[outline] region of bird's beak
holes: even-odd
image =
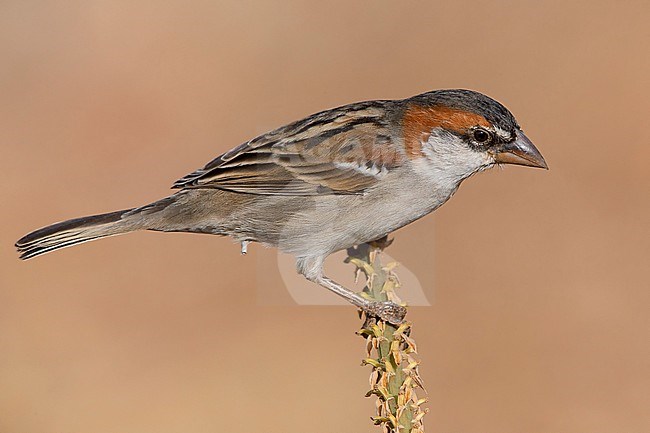
[[[548,167],[542,155],[528,138],[524,134],[521,130],[517,130],[515,140],[502,146],[496,151],[495,160],[497,163],[521,165],[526,166],[548,169]]]

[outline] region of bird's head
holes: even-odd
[[[459,181],[478,171],[484,170],[498,164],[514,164],[547,169],[548,167],[543,157],[530,140],[525,136],[511,112],[498,102],[478,92],[467,90],[454,89],[429,92],[405,100],[402,125],[406,152],[413,158],[419,160],[417,165],[434,178],[452,181]]]

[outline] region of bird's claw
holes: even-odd
[[[371,302],[361,309],[369,316],[373,316],[390,323],[390,324],[397,325],[402,324],[407,312],[406,307],[390,302],[384,302],[374,301],[376,302]]]

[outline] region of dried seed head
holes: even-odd
[[[377,395],[375,402],[377,416],[372,418],[375,424],[381,425],[383,432],[390,433],[408,432],[413,433],[424,433],[421,421],[425,413],[420,407],[427,399],[418,399],[415,390],[422,385],[418,373],[418,361],[413,356],[418,352],[415,340],[410,337],[411,323],[404,323],[397,327],[376,318],[364,315],[363,329],[358,333],[366,339],[366,356],[361,365],[372,365],[369,382],[372,389],[366,395]],[[382,267],[380,260],[379,249],[359,247],[348,250],[350,254],[349,262],[355,265],[355,280],[363,273],[366,278],[366,286],[360,294],[366,299],[374,301],[389,301],[402,304],[395,291],[402,285],[394,270],[398,263],[390,263]]]

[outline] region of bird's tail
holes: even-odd
[[[139,218],[129,218],[134,213],[134,209],[129,209],[98,215],[88,216],[69,220],[48,226],[28,234],[17,241],[15,245],[22,259],[27,259],[62,248],[105,237],[129,232],[143,228]]]

